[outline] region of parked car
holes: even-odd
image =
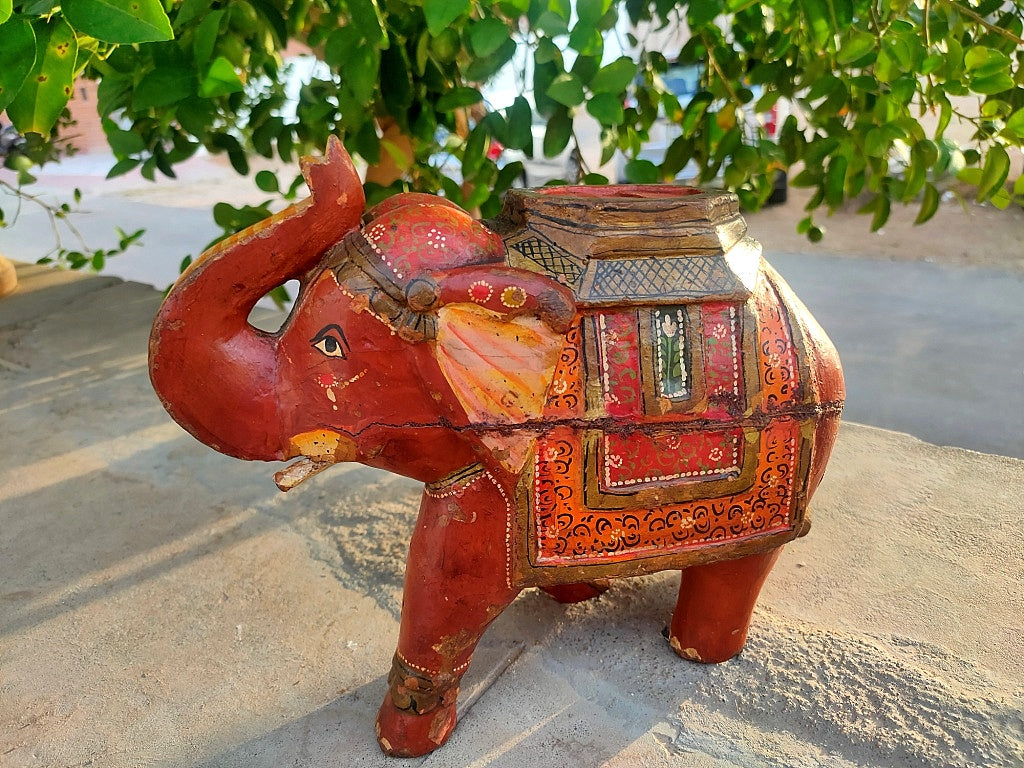
[[[681,125],[671,120],[659,108],[659,115],[648,131],[648,138],[635,158],[660,164],[670,146],[682,133]],[[684,110],[700,89],[700,83],[703,72],[702,66],[694,64],[672,64],[662,76],[665,86],[675,94]],[[786,103],[781,99],[766,112],[756,113],[753,108],[762,94],[760,86],[751,86],[753,97],[744,108],[747,125],[763,127],[766,135],[773,140],[777,139],[788,110]],[[778,171],[775,178],[773,190],[768,200],[769,205],[786,202],[788,192],[788,177],[784,171]],[[676,176],[676,180],[682,182],[693,182],[699,176],[699,168],[692,159]],[[625,166],[629,159],[619,153],[618,175],[620,183],[626,179]]]

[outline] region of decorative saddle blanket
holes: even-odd
[[[531,486],[520,490],[524,500],[531,565],[586,565],[670,554],[705,544],[791,530],[802,513],[801,497],[807,465],[799,417],[789,413],[801,396],[792,329],[771,282],[763,276],[750,302],[713,302],[588,310],[568,335],[544,411],[545,418],[558,423],[539,438],[528,474]]]

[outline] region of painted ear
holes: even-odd
[[[540,420],[557,361],[565,342],[564,335],[576,313],[570,292],[549,278],[522,270],[481,266],[452,270],[437,281],[432,292],[422,285],[420,295],[409,300],[424,303],[432,298],[430,306],[422,309],[435,311],[437,320],[436,353],[440,368],[471,422],[485,428]]]

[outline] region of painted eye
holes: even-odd
[[[338,325],[332,324],[320,330],[310,341],[312,346],[326,356],[336,358],[347,359],[347,352],[350,348],[344,333]]]

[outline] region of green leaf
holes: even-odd
[[[600,31],[596,28],[587,24],[581,20],[572,29],[568,43],[569,47],[577,51],[580,55],[600,59],[603,54],[603,38]]]
[[[67,20],[80,32],[109,43],[127,44],[171,40],[173,35],[169,19],[159,0],[63,0],[62,9]]]
[[[687,21],[691,29],[698,29],[713,22],[716,16],[723,11],[721,0],[700,0],[700,2],[691,2],[687,3],[687,9],[686,13]]]
[[[377,48],[366,44],[360,33],[353,26],[344,26],[332,31],[324,47],[325,61],[340,74],[342,82],[348,86],[354,96],[359,102],[367,104],[372,100],[379,79],[380,55]],[[423,39],[429,39],[425,33]]]
[[[587,104],[587,111],[601,123],[605,125],[620,125],[624,119],[624,111],[621,99],[612,93],[599,93],[591,98]]]
[[[211,59],[219,33],[220,23],[225,13],[222,9],[208,13],[200,24],[195,29],[193,40],[193,56],[196,67],[202,70]]]
[[[525,97],[519,95],[506,111],[506,145],[511,149],[522,149],[532,156],[533,150],[533,136],[531,128],[532,118],[532,111],[529,103]]]
[[[510,35],[508,24],[497,18],[489,17],[474,23],[469,30],[469,37],[474,53],[479,56],[487,56],[495,52]]]
[[[368,44],[384,49],[389,46],[386,24],[381,10],[376,0],[348,0],[348,8],[353,24],[365,38]],[[447,27],[447,22],[440,27]],[[435,36],[438,32],[431,31]],[[275,7],[274,14],[278,15]],[[285,42],[281,42],[282,48]],[[432,5],[437,5],[436,1]]]
[[[423,9],[429,31],[432,36],[437,36],[457,19],[461,16],[469,12],[472,4],[470,0],[424,0]]]
[[[964,64],[967,70],[975,77],[984,77],[1008,70],[1011,65],[1011,60],[1007,55],[999,51],[982,46],[974,46],[966,51],[964,58]]]
[[[874,201],[874,211],[871,226],[871,231],[875,232],[881,229],[888,220],[891,209],[891,204],[889,198],[884,195],[878,195]]]
[[[463,86],[452,89],[446,92],[437,100],[436,109],[441,112],[448,112],[461,107],[465,107],[479,103],[482,99],[480,92],[475,88]]]
[[[978,94],[991,95],[1001,93],[1014,87],[1014,80],[1009,74],[1002,72],[981,77],[972,77],[970,84],[971,90]]]
[[[137,111],[143,111],[176,103],[192,95],[194,90],[195,76],[194,71],[183,69],[156,69],[145,75],[135,88],[132,97],[132,108]]]
[[[461,167],[464,179],[470,179],[478,172],[484,160],[488,141],[486,132],[478,125],[470,133],[464,147]]]
[[[538,19],[536,23],[537,28],[544,32],[547,36],[552,38],[568,34],[568,26],[565,18],[558,14],[551,11],[545,11]]]
[[[550,38],[542,37],[538,41],[535,53],[535,59],[538,64],[542,64],[552,62],[561,62],[562,56],[560,49],[552,42]]]
[[[595,94],[600,93],[618,94],[624,91],[637,74],[637,65],[628,57],[620,57],[620,58],[601,68],[590,81],[590,88]]]
[[[556,77],[546,91],[548,97],[561,104],[568,107],[576,106],[584,101],[584,93],[582,83],[576,75],[569,73],[563,73]]]
[[[13,12],[13,4],[12,0],[0,0],[0,24],[5,23],[11,16]]]
[[[494,183],[494,191],[500,194],[510,188],[524,173],[524,169],[523,164],[519,161],[514,161],[501,168]]]
[[[625,172],[627,180],[631,183],[643,184],[646,183],[657,183],[660,179],[658,168],[655,164],[648,160],[634,159],[626,163]]]
[[[824,48],[832,34],[829,18],[829,9],[826,0],[805,0],[799,4],[805,15],[814,45],[820,48]]]
[[[678,136],[667,149],[662,165],[662,170],[667,178],[673,178],[678,175],[691,159],[694,151],[694,144],[692,140],[684,136]]]
[[[923,196],[921,208],[914,222],[915,225],[923,224],[933,217],[938,210],[940,199],[940,194],[934,185],[930,183],[926,183],[923,190]]]
[[[179,30],[204,13],[209,12],[210,8],[209,0],[183,0],[177,10],[173,23],[173,28]]]
[[[595,26],[610,4],[607,0],[576,0],[576,9],[579,20],[583,23],[589,26]]]
[[[1009,173],[1010,161],[1008,154],[1002,146],[994,145],[987,151],[977,191],[977,200],[982,201],[992,196],[1004,183]]]
[[[118,158],[125,158],[131,155],[141,153],[145,148],[145,143],[141,135],[132,131],[122,130],[113,120],[103,119],[101,124],[108,144]]]
[[[1024,139],[1024,108],[1020,108],[1007,119],[1002,132],[1019,140]]]
[[[201,82],[199,88],[199,94],[206,99],[226,95],[244,90],[244,85],[231,63],[224,56],[219,56],[212,63],[206,75]]]
[[[127,158],[117,162],[108,172],[106,176],[107,179],[111,179],[124,174],[136,168],[142,161],[136,158]]]
[[[573,122],[566,108],[562,107],[557,110],[548,121],[543,142],[543,152],[546,157],[556,157],[566,148],[572,135]]]
[[[217,150],[226,151],[230,162],[235,171],[240,175],[247,175],[249,171],[248,159],[245,153],[237,139],[229,134],[222,132],[214,133],[210,138],[210,142],[213,148]]]
[[[31,25],[27,20],[16,19],[0,25],[0,113],[4,110],[16,96],[34,65],[36,57],[36,37]]]
[[[403,46],[395,45],[385,50],[381,55],[380,76],[380,82],[388,84],[382,91],[382,95],[385,106],[389,113],[396,118],[400,127],[407,128],[403,124],[407,119],[407,110],[414,100],[414,87],[410,62]]]
[[[72,93],[75,63],[77,56],[77,41],[74,30],[64,19],[59,17],[48,23],[39,20],[33,25],[36,41],[35,63],[16,96],[7,107],[7,114],[14,126],[22,133],[34,132],[47,136],[59,117]]]
[[[991,196],[988,202],[998,209],[1001,210],[1005,210],[1011,204],[1012,199],[1005,187],[999,187]]]

